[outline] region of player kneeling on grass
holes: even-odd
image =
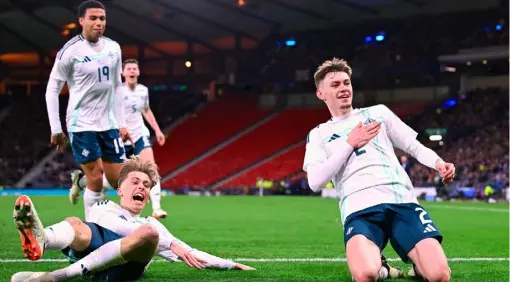
[[[445,254],[441,246],[442,236],[437,227],[424,208],[420,206],[408,176],[398,161],[394,151],[395,146],[411,155],[421,163],[440,172],[444,183],[452,182],[455,175],[455,168],[453,164],[444,162],[435,152],[424,146],[416,139],[417,133],[403,122],[386,106],[380,105],[358,109],[352,108],[353,90],[351,82],[352,70],[345,61],[336,59],[325,61],[318,69],[314,76],[318,98],[324,101],[332,117],[329,121],[318,126],[311,131],[308,137],[303,168],[306,172],[311,189],[317,192],[328,182],[332,180],[341,195],[340,208],[344,230],[344,238],[348,267],[357,282],[375,281],[381,278],[381,265],[380,254],[389,241],[404,262],[414,264],[413,269],[428,281],[450,281],[450,271]]]
[[[61,250],[73,262],[70,266],[50,272],[18,272],[11,277],[11,282],[26,281],[64,281],[74,277],[83,276],[102,281],[131,281],[139,279],[147,268],[152,258],[156,255],[171,261],[183,260],[188,266],[200,269],[204,268],[254,270],[254,268],[217,257],[195,249],[173,236],[159,221],[151,217],[141,217],[140,214],[148,201],[150,190],[159,179],[156,165],[151,162],[142,162],[136,156],[124,163],[120,173],[118,193],[120,197],[120,206],[109,200],[98,202],[90,209],[89,221],[84,222],[76,217],[72,217],[44,229],[31,199],[24,195],[17,198],[14,211],[14,220],[21,237],[22,248],[26,257],[34,261],[40,259],[47,249]]]

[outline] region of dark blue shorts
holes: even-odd
[[[139,155],[140,153],[143,149],[152,147],[151,141],[149,136],[142,136],[142,137],[135,141],[135,146],[129,145],[124,145],[126,154],[126,157],[129,158],[134,155]]]
[[[407,255],[414,247],[420,241],[427,238],[436,238],[441,244],[443,237],[429,215],[424,208],[419,205],[412,203],[404,204],[380,204],[354,213],[348,216],[344,225],[344,241],[346,245],[348,240],[356,235],[363,235],[376,244],[382,252],[385,247],[389,239],[392,246],[396,252],[405,263],[411,262]]]
[[[144,273],[149,262],[145,263],[133,262],[127,262],[127,263],[111,267],[101,271],[84,274],[84,277],[94,281],[106,281],[110,282],[115,281],[134,281],[139,279]],[[92,238],[89,246],[86,250],[79,252],[75,251],[68,247],[61,251],[68,257],[70,262],[72,263],[84,257],[105,244],[112,241],[123,238],[124,237],[106,228],[100,226],[94,223],[83,222],[88,225],[92,232]]]
[[[124,146],[118,130],[116,129],[106,131],[98,132],[89,131],[69,133],[70,141],[73,153],[75,158],[78,163],[83,164],[95,161],[101,157],[104,161],[115,163],[123,163],[126,159]]]

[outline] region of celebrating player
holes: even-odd
[[[375,281],[380,278],[381,259],[380,254],[389,240],[395,250],[404,262],[412,262],[415,270],[428,281],[449,281],[451,274],[444,251],[441,246],[442,235],[424,208],[420,206],[413,191],[412,183],[398,161],[393,148],[396,147],[408,153],[421,163],[438,171],[443,178],[443,183],[450,183],[456,174],[454,164],[444,162],[436,153],[425,147],[416,139],[417,133],[403,122],[386,106],[380,105],[359,109],[353,109],[352,104],[353,90],[351,82],[352,71],[346,61],[335,59],[324,62],[314,74],[317,97],[325,102],[332,116],[328,122],[319,125],[310,132],[307,142],[303,168],[307,173],[311,190],[318,191],[331,179],[341,194],[340,208],[342,221],[344,225],[344,238],[348,267],[356,282]]]
[[[66,121],[73,153],[76,160],[80,164],[87,178],[86,188],[84,194],[84,204],[86,217],[91,206],[102,199],[103,169],[108,181],[116,186],[122,163],[126,158],[122,140],[131,139],[126,128],[122,95],[119,91],[121,84],[122,59],[120,47],[118,43],[102,36],[106,23],[105,7],[99,1],[89,0],[81,4],[78,9],[79,17],[79,22],[83,29],[82,33],[78,35],[65,44],[58,54],[51,73],[46,92],[46,100],[51,129],[51,144],[56,146],[58,151],[62,151],[66,141],[66,137],[62,130],[59,114],[59,102],[58,97],[62,88],[66,82],[69,88],[69,100],[67,111]],[[80,191],[70,189],[70,199],[75,203]]]
[[[50,281],[61,281],[80,276],[84,276],[101,281],[134,281],[142,276],[155,254],[171,261],[183,260],[188,266],[200,269],[206,268],[250,270],[254,268],[217,257],[195,249],[173,236],[159,221],[151,217],[141,217],[140,214],[148,201],[150,189],[159,181],[156,165],[151,162],[144,162],[136,156],[124,163],[120,173],[118,193],[120,197],[120,206],[108,200],[98,202],[90,209],[89,221],[83,222],[79,218],[72,217],[44,229],[33,203],[27,195],[19,196],[15,203],[14,220],[21,237],[22,248],[26,257],[32,260],[39,260],[47,249],[61,250],[74,262],[67,267],[50,272],[20,272],[13,275],[11,282],[23,281],[39,282]]]
[[[143,118],[145,118],[155,132],[156,139],[159,145],[163,146],[165,142],[165,137],[160,128],[149,106],[149,100],[148,89],[144,85],[138,84],[138,78],[140,74],[138,61],[134,59],[126,59],[123,64],[123,73],[126,83],[120,89],[123,96],[127,128],[132,138],[135,141],[134,146],[128,139],[125,143],[126,156],[129,158],[132,155],[138,155],[142,160],[154,162],[154,155],[151,146],[149,129],[145,126]],[[161,187],[158,181],[150,192],[150,198],[152,205],[153,213],[153,217],[158,218],[164,218],[168,215],[161,207]],[[78,191],[83,189],[85,185],[87,177],[82,177],[82,173],[79,169],[72,173],[73,190]],[[103,187],[112,188],[107,178],[103,176]]]

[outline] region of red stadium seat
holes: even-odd
[[[191,117],[171,131],[166,143],[163,147],[155,145],[154,150],[156,161],[160,169],[160,174],[164,175],[179,167],[215,146],[221,143],[227,138],[233,135],[259,120],[271,112],[259,109],[256,97],[251,98],[241,97],[226,97],[209,105],[197,112],[196,116]]]
[[[305,139],[309,131],[318,124],[326,121],[330,116],[326,109],[290,109],[282,112],[278,116],[245,135],[226,147],[205,158],[205,159],[179,174],[162,185],[165,187],[204,186],[211,185],[248,166],[271,155],[280,150],[288,146]]]

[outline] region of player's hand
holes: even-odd
[[[135,144],[132,139],[127,129],[128,128],[120,128],[119,131],[119,133],[123,142],[125,142],[129,140],[131,142],[131,146],[135,147]]]
[[[190,267],[194,267],[198,269],[203,269],[207,268],[202,264],[206,262],[205,261],[198,259],[194,256],[188,251],[183,248],[180,244],[176,243],[172,243],[170,248],[172,252],[173,252],[180,258]]]
[[[57,152],[62,153],[64,150],[68,142],[67,136],[63,133],[58,133],[60,134],[51,135],[50,142],[51,145],[56,147]]]
[[[156,137],[157,143],[161,146],[163,146],[165,143],[166,139],[164,134],[160,131],[156,132]]]
[[[438,172],[439,172],[442,179],[443,184],[448,184],[452,183],[455,176],[455,168],[454,164],[445,162],[440,159],[437,159],[435,167]]]
[[[348,143],[355,149],[361,148],[367,144],[372,139],[378,134],[381,127],[381,122],[374,122],[364,127],[360,121],[357,126],[351,131],[347,139],[347,143]]]

